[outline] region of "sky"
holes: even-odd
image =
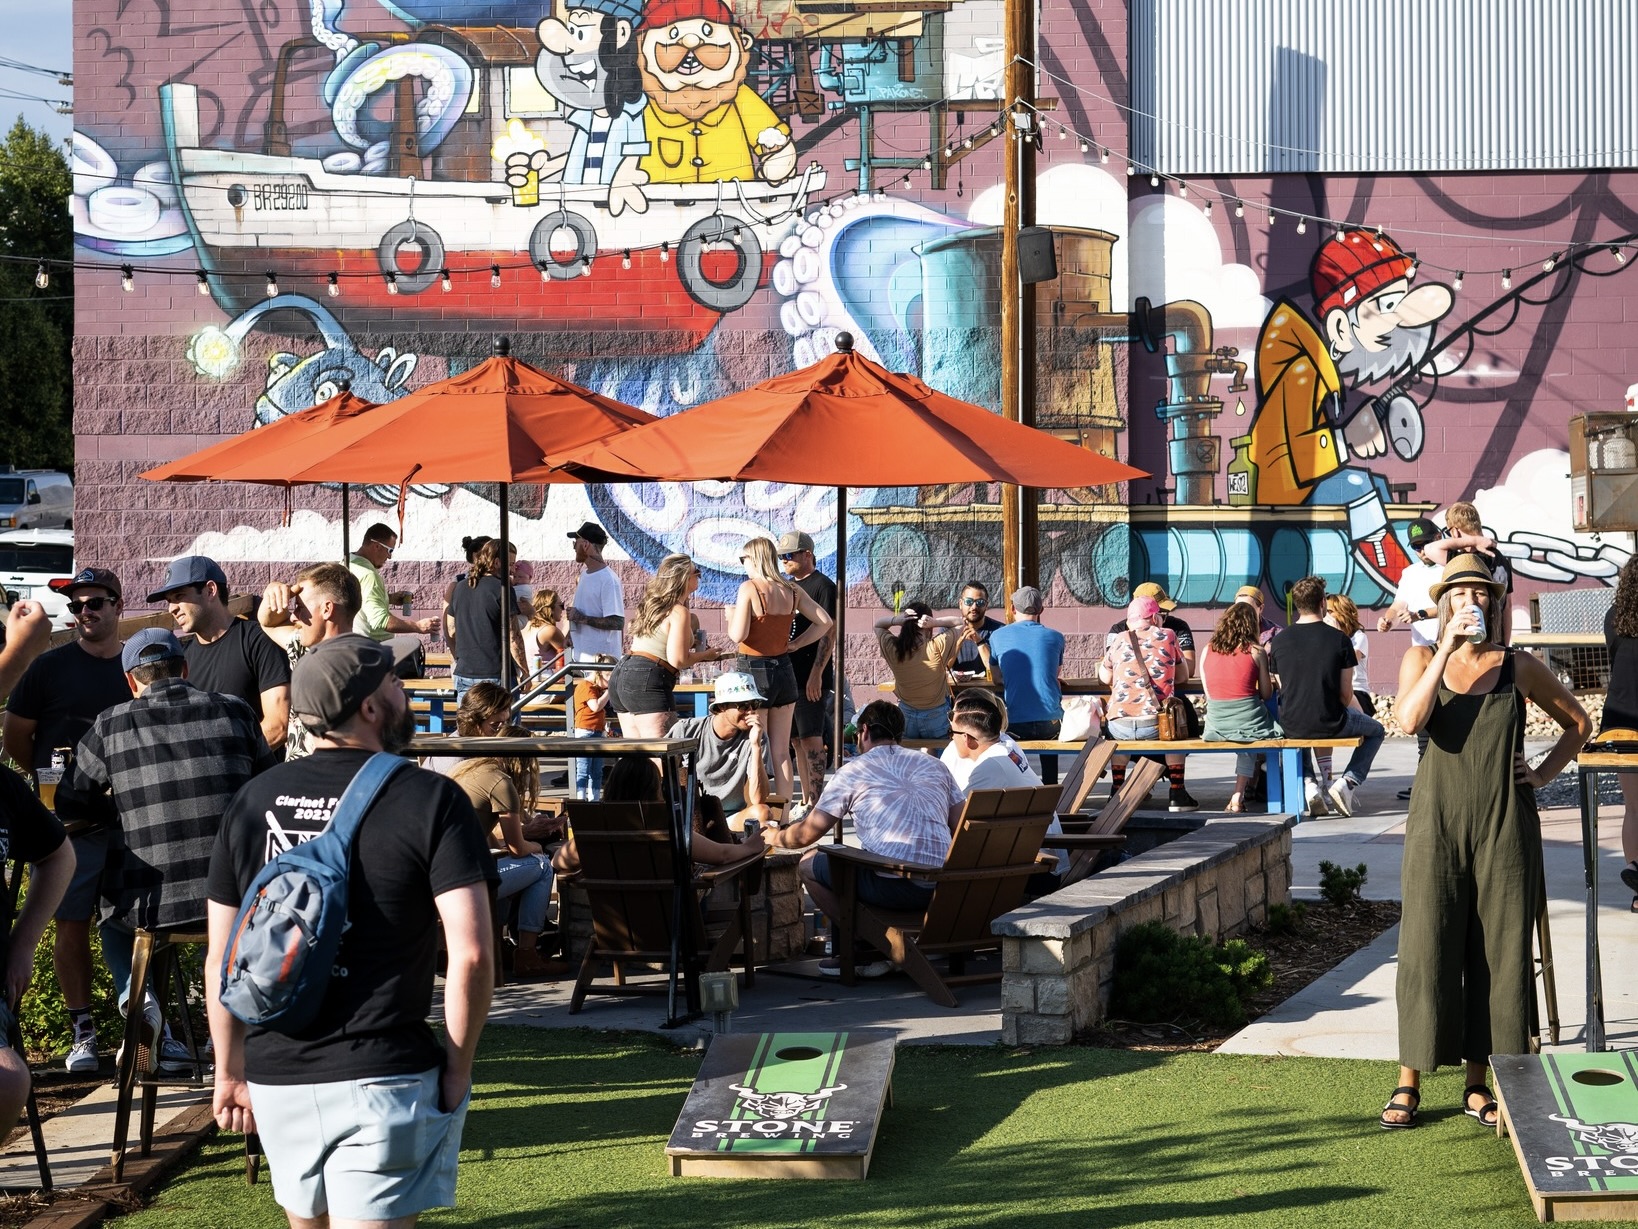
[[[72,71],[71,0],[0,0],[0,29],[6,32],[0,43],[0,58],[59,71]],[[52,100],[72,100],[73,89],[59,85],[55,78],[0,66],[0,133],[9,128],[19,113],[32,125],[50,132],[55,138],[67,140],[73,126],[72,116],[60,115],[49,102],[20,100],[12,94],[32,95]]]

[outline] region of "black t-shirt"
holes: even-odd
[[[979,644],[987,644],[993,632],[1005,626],[1002,621],[986,616],[976,633],[977,641],[963,640],[950,668],[953,673],[981,675],[986,672],[979,650]],[[951,634],[959,635],[963,633],[963,627],[953,628]]]
[[[1476,554],[1491,572],[1494,579],[1504,584],[1506,595],[1514,592],[1514,578],[1511,565],[1507,558],[1498,551],[1477,551]]]
[[[1615,614],[1613,608],[1605,616],[1603,631],[1610,658],[1610,673],[1600,726],[1601,730],[1638,728],[1638,638],[1616,636],[1614,629]]]
[[[276,643],[256,623],[235,617],[222,637],[206,645],[191,636],[183,641],[189,681],[200,690],[239,697],[249,704],[259,721],[264,715],[260,693],[291,683],[291,668],[286,650]]]
[[[1346,634],[1320,621],[1292,624],[1274,637],[1270,650],[1270,668],[1279,678],[1279,722],[1287,735],[1298,738],[1339,738],[1344,728],[1346,702],[1341,685],[1341,671],[1357,666],[1357,657]]]
[[[119,656],[99,658],[86,651],[78,641],[47,651],[32,663],[17,684],[8,702],[8,712],[36,722],[33,769],[49,765],[53,748],[75,747],[101,712],[133,698]]]
[[[806,577],[794,581],[816,605],[834,618],[837,607],[837,586],[832,580],[815,570]],[[808,680],[822,640],[794,651],[790,655],[798,689],[805,695]],[[813,624],[798,609],[793,617],[791,638],[795,639],[806,632]],[[827,659],[822,685],[827,690],[834,688],[834,669]]]
[[[0,864],[17,858],[30,864],[42,860],[56,850],[64,840],[64,830],[57,818],[38,801],[27,781],[11,770],[0,766]],[[0,936],[0,968],[9,958],[10,931],[8,927]]]
[[[1195,647],[1192,630],[1184,621],[1172,614],[1163,612],[1160,626],[1174,633],[1180,652],[1193,652]],[[1116,620],[1111,628],[1111,632],[1124,632],[1127,628],[1126,619]]]
[[[422,1072],[442,1065],[442,1047],[426,1020],[431,1008],[438,940],[437,895],[497,877],[486,836],[464,792],[451,780],[418,768],[402,770],[388,783],[361,824],[352,859],[348,906],[349,923],[335,964],[346,974],[332,978],[318,1015],[296,1036],[250,1027],[245,1044],[246,1075],[251,1081],[270,1084],[303,1084]],[[347,785],[370,757],[367,751],[320,748],[307,757],[276,766],[245,784],[226,810],[211,858],[207,898],[237,909],[250,884],[272,856],[322,831]]]
[[[451,598],[450,611],[455,625],[454,673],[469,678],[499,678],[501,674],[501,583],[497,577],[485,575],[480,578],[476,587],[469,586],[464,578],[457,582]]]

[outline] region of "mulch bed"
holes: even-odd
[[[1308,901],[1300,929],[1290,934],[1255,930],[1243,936],[1251,947],[1266,954],[1275,975],[1270,987],[1250,1000],[1247,1022],[1255,1021],[1322,976],[1398,922],[1400,914],[1399,902],[1360,900],[1340,907],[1323,901]],[[1161,1024],[1107,1020],[1078,1039],[1083,1043],[1097,1047],[1163,1052],[1211,1051],[1239,1029],[1218,1028],[1189,1021]]]

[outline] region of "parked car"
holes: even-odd
[[[43,528],[71,529],[73,525],[74,501],[72,481],[67,474],[55,471],[39,470],[9,471],[0,469],[0,530]]]
[[[49,581],[73,576],[74,535],[71,530],[54,528],[19,530],[0,532],[0,584],[9,592],[11,601],[27,599],[39,602],[50,618],[54,631],[72,626],[73,620],[68,611],[66,596],[50,589]]]

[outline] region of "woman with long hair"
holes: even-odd
[[[936,617],[929,603],[919,600],[905,602],[902,613],[880,617],[873,625],[880,651],[893,677],[896,700],[905,720],[904,738],[938,739],[949,737],[951,698],[949,670],[959,652],[963,638],[954,632],[963,622],[959,616]]]
[[[566,647],[566,639],[562,625],[563,606],[556,589],[537,589],[532,600],[528,622],[524,635],[525,650],[528,656],[529,677],[533,678],[544,670],[555,670],[562,664]]]
[[[1460,1061],[1467,1065],[1462,1110],[1490,1130],[1497,1122],[1497,1105],[1485,1083],[1489,1055],[1525,1053],[1529,1049],[1534,1001],[1532,934],[1544,895],[1541,835],[1534,790],[1555,778],[1591,734],[1591,720],[1566,687],[1537,658],[1496,643],[1504,587],[1478,557],[1458,554],[1428,590],[1438,609],[1436,647],[1410,647],[1401,664],[1395,714],[1405,733],[1427,732],[1429,739],[1410,802],[1402,860],[1402,906],[1396,990],[1400,1059],[1399,1083],[1379,1117],[1383,1129],[1407,1129],[1418,1123],[1420,1073]],[[1526,705],[1532,702],[1561,726],[1561,735],[1540,765],[1531,768],[1524,751]]]
[[[645,588],[630,625],[631,644],[608,677],[609,706],[617,713],[623,737],[662,738],[676,719],[674,689],[681,671],[701,662],[723,660],[730,652],[697,643],[689,603],[700,581],[695,562],[686,554],[667,555]]]
[[[1604,620],[1604,636],[1610,659],[1609,679],[1600,724],[1601,732],[1616,730],[1638,730],[1638,554],[1623,567],[1619,576],[1612,605]],[[1630,774],[1618,774],[1623,800],[1622,848],[1625,865],[1621,872],[1622,882],[1635,893],[1631,909],[1638,914],[1638,784],[1628,780]]]
[[[1201,676],[1207,698],[1203,736],[1204,741],[1253,742],[1282,736],[1282,731],[1269,714],[1266,703],[1273,690],[1266,649],[1260,642],[1260,617],[1254,605],[1239,600],[1228,607],[1221,616],[1201,660]],[[1245,794],[1256,771],[1256,754],[1239,752],[1236,757],[1235,789],[1225,809],[1235,813],[1243,811]]]
[[[463,536],[462,543],[465,565],[446,587],[443,602],[442,628],[447,642],[453,649],[454,637],[453,622],[450,609],[456,586],[464,580],[474,561],[479,550],[492,539],[487,535]]]
[[[552,868],[542,845],[523,836],[524,820],[532,814],[539,790],[537,761],[533,758],[472,757],[459,760],[448,775],[467,795],[488,835],[491,848],[504,851],[495,855],[500,881],[496,893],[497,902],[519,897],[514,968],[519,977],[566,971],[566,966],[541,959],[536,946],[547,919],[552,886]],[[528,733],[510,725],[510,696],[496,683],[479,681],[466,690],[456,713],[457,734],[466,738]]]
[[[791,798],[794,778],[790,738],[796,703],[800,695],[789,653],[825,638],[834,623],[830,615],[816,604],[801,587],[786,578],[779,567],[774,541],[765,537],[749,539],[740,550],[740,561],[747,574],[727,615],[727,632],[738,645],[736,669],[752,676],[766,703],[766,728],[772,760],[775,795]],[[810,623],[800,636],[792,638],[793,619],[799,611]]]
[[[450,606],[451,642],[453,657],[452,673],[457,704],[471,686],[480,681],[499,683],[501,677],[503,630],[518,671],[526,670],[526,657],[517,625],[509,620],[503,627],[502,611],[504,579],[498,540],[490,539],[478,549],[465,577],[454,585]]]

